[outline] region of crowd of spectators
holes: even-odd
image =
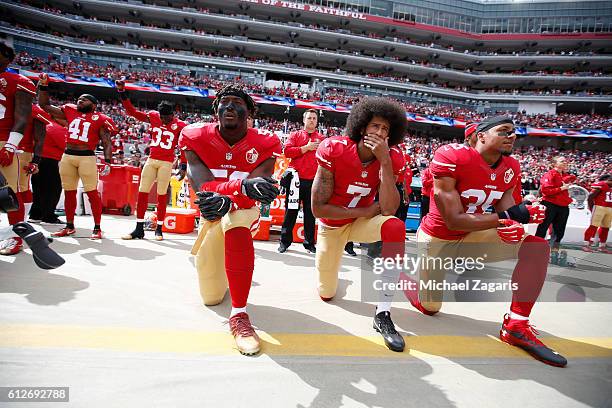
[[[539,178],[549,170],[552,157],[560,154],[566,157],[570,166],[569,172],[578,175],[575,184],[588,188],[601,175],[612,172],[612,154],[604,152],[577,150],[561,150],[556,147],[538,147],[530,145],[516,147],[513,156],[519,160],[521,168],[524,193],[539,189]],[[147,147],[150,141],[149,125],[127,116],[121,104],[117,101],[105,102],[98,104],[98,109],[112,118],[118,127],[118,133],[113,136],[113,154],[115,162],[143,166],[147,156]],[[428,166],[437,148],[448,143],[462,143],[461,139],[445,140],[435,137],[409,134],[406,138],[403,146],[411,158],[412,169],[415,176]],[[260,130],[276,133],[283,141],[290,132],[301,129],[301,123],[258,114],[253,125]],[[211,114],[191,113],[180,113],[179,117],[189,123],[213,121]],[[322,126],[320,131],[328,137],[341,135],[343,131],[341,127]],[[53,100],[54,104],[61,105],[64,101]]]
[[[47,59],[20,52],[15,59],[14,64],[20,67],[42,72],[52,72],[82,76],[94,76],[114,79],[123,77],[130,81],[140,81],[156,84],[193,86],[212,89],[220,89],[228,80],[241,85],[253,94],[270,95],[345,105],[352,105],[365,95],[358,90],[332,87],[324,87],[321,91],[308,88],[291,86],[289,83],[266,88],[261,80],[248,79],[237,75],[182,71],[166,69],[145,70],[133,67],[123,70],[112,64],[102,66],[82,59],[76,60],[68,59],[62,63],[50,53]],[[560,114],[536,114],[528,115],[523,112],[498,111],[497,114],[506,114],[512,116],[518,125],[540,128],[591,129],[612,131],[612,117],[597,115],[558,113]],[[430,115],[461,120],[469,122],[476,122],[482,120],[482,115],[468,106],[449,105],[420,102],[409,102],[399,98],[407,112],[423,115]]]

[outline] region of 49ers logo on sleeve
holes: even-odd
[[[259,156],[259,155],[258,151],[254,148],[253,148],[246,152],[246,161],[250,164],[254,164],[257,160]]]
[[[514,176],[514,172],[510,167],[504,174],[504,180],[506,184],[510,183],[512,179]]]

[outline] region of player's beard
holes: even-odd
[[[503,151],[501,152],[502,156],[511,156],[512,152],[511,150],[509,151]]]
[[[93,111],[93,107],[92,105],[88,105],[86,106],[82,106],[84,107],[77,106],[77,110],[81,113],[89,113]]]

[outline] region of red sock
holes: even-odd
[[[66,191],[65,189],[64,194],[64,205],[67,223],[73,223],[77,205],[77,196],[76,198],[77,190],[72,190]]]
[[[28,190],[20,193],[18,194],[21,194],[22,198],[24,204],[28,204],[33,202],[33,196],[32,191]]]
[[[384,259],[390,257],[395,258],[397,255],[404,256],[405,232],[405,225],[399,218],[391,218],[384,222],[381,227],[381,231],[382,249],[381,254]]]
[[[138,195],[138,199],[136,212],[137,220],[144,220],[146,209],[147,211],[148,203],[148,198],[149,194],[145,192],[139,192]]]
[[[157,215],[158,223],[163,223],[165,218],[166,213],[167,201],[167,194],[159,195],[158,193],[157,202]]]
[[[584,237],[584,241],[589,243],[590,244],[595,235],[597,231],[597,227],[592,225],[591,225],[585,230]]]
[[[88,197],[90,202],[95,225],[100,225],[102,210],[102,205],[100,195],[97,190],[91,190],[86,193]]]
[[[609,230],[609,228],[605,228],[601,227],[599,229],[599,244],[601,245],[605,245],[607,241]]]
[[[239,308],[246,307],[248,297],[251,285],[254,266],[254,250],[252,237],[249,229],[244,227],[239,227],[228,230],[225,234],[225,267],[229,285],[229,289],[231,297],[232,307]]]
[[[540,293],[546,277],[550,253],[550,248],[546,240],[537,236],[528,235],[521,245],[518,256],[518,260],[512,276],[512,283],[517,286],[517,290],[513,291],[512,301],[510,310],[513,312],[525,317],[529,317],[532,308]]]
[[[20,222],[24,221],[25,213],[23,198],[22,194],[20,193],[16,193],[17,200],[19,205],[19,207],[17,210],[13,211],[7,213],[8,219],[10,225],[14,225]]]

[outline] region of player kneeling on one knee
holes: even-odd
[[[347,136],[330,138],[323,141],[317,149],[318,168],[314,179],[312,193],[312,209],[315,216],[320,219],[316,256],[316,268],[319,280],[318,289],[320,298],[327,302],[335,296],[338,282],[338,273],[345,244],[350,241],[369,243],[383,241],[382,257],[386,258],[404,255],[405,227],[402,221],[393,216],[399,205],[400,197],[395,184],[400,170],[404,167],[404,156],[395,146],[402,142],[406,131],[407,123],[404,109],[396,103],[384,98],[366,98],[354,106],[347,120]],[[383,290],[379,290],[379,301],[374,319],[374,329],[381,333],[388,348],[394,351],[403,351],[405,346],[404,339],[396,330],[390,316],[390,311],[393,292],[388,287],[398,281],[399,269],[391,268],[382,272]],[[379,202],[373,202],[378,192]]]
[[[512,301],[509,313],[505,315],[500,332],[501,341],[522,348],[537,359],[554,366],[566,366],[567,360],[546,346],[536,337],[537,333],[529,323],[529,316],[544,284],[550,251],[548,244],[544,239],[526,234],[522,224],[541,223],[545,217],[545,207],[538,205],[514,204],[513,191],[520,176],[519,162],[510,156],[516,137],[512,120],[505,117],[492,117],[485,120],[477,126],[475,146],[451,144],[440,147],[435,153],[430,169],[434,182],[433,198],[429,213],[424,218],[417,233],[417,246],[422,259],[442,259],[463,257],[480,258],[488,262],[495,262],[511,259],[518,259],[512,275]],[[442,302],[442,292],[422,283],[440,282],[444,281],[445,269],[433,262],[421,262],[419,272],[420,281],[417,290],[407,290],[406,294],[413,306],[425,314],[432,315],[440,309]],[[486,213],[491,206],[496,212]]]

